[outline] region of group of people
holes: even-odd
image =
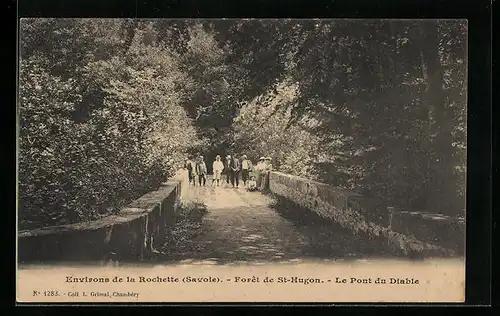
[[[260,187],[264,177],[263,173],[265,173],[272,170],[271,157],[261,157],[255,167],[252,162],[246,155],[242,155],[240,160],[236,154],[232,155],[227,155],[224,160],[218,154],[212,164],[213,176],[212,181],[212,185],[220,186],[223,182],[223,176],[225,176],[225,181],[227,186],[232,185],[233,188],[238,188],[240,185],[240,174],[244,187],[251,191],[256,190]],[[188,171],[190,184],[196,185],[196,181],[201,186],[205,186],[207,177],[207,167],[203,155],[193,158],[187,158],[184,166]],[[257,177],[251,174],[253,172],[257,173]]]

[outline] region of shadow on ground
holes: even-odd
[[[323,218],[311,211],[295,204],[285,199],[274,197],[270,207],[283,218],[290,222],[301,233],[309,238],[308,249],[308,253],[314,257],[321,258],[347,258],[351,257],[360,258],[374,257],[381,258],[401,258],[405,256],[388,245],[388,241],[384,237],[372,236],[363,233],[353,234],[353,232],[344,228],[332,220]],[[415,256],[411,259],[417,259]]]
[[[360,235],[356,236],[332,221],[324,219],[312,212],[297,206],[285,200],[273,197],[271,205],[208,210],[203,203],[190,203],[182,208],[178,219],[161,250],[162,254],[156,257],[156,262],[167,263],[187,263],[200,262],[204,264],[265,263],[275,262],[292,263],[307,260],[353,260],[373,258],[401,258],[401,255],[389,248],[385,239],[371,239],[367,236]]]

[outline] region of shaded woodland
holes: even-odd
[[[272,157],[276,169],[384,199],[388,203],[402,208],[462,216],[465,208],[467,76],[467,23],[460,20],[140,20],[115,19],[22,19],[20,25],[19,100],[19,228],[50,225],[98,218],[115,212],[135,198],[158,187],[181,166],[186,155],[203,153],[209,162],[217,154],[244,153],[254,160],[263,155]]]

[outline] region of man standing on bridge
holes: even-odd
[[[231,160],[230,168],[231,172],[231,181],[233,188],[238,187],[239,185],[239,173],[241,169],[241,165],[240,160],[235,156],[237,155],[233,155],[233,157]]]
[[[199,183],[200,187],[201,185],[205,186],[206,182],[206,177],[207,169],[206,165],[204,161],[204,157],[202,156],[200,156],[198,161],[196,165],[196,172],[198,175],[199,179]]]
[[[231,166],[231,156],[229,155],[227,155],[225,161],[224,167],[224,171],[226,176],[226,185],[228,188],[231,178],[231,173],[232,175]]]
[[[249,179],[249,174],[252,168],[252,163],[249,159],[248,160],[246,155],[243,155],[242,157],[241,166],[242,178],[244,186],[246,187],[248,179]]]
[[[190,185],[192,181],[193,185],[194,187],[196,183],[195,170],[195,164],[188,156],[185,161],[184,168],[187,169],[188,173],[189,181]]]

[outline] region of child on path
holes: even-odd
[[[256,191],[257,189],[257,185],[255,176],[251,176],[248,182],[248,185],[247,190],[250,191]]]

